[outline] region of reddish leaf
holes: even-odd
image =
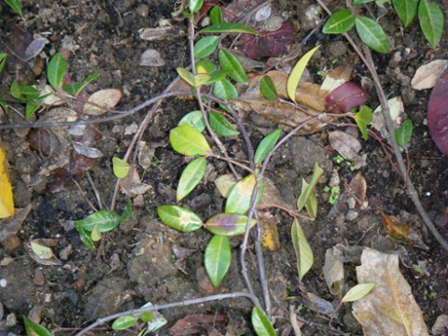
[[[278,30],[274,31],[259,31],[260,35],[243,34],[242,37],[243,44],[242,51],[248,58],[255,59],[262,57],[275,57],[285,52],[287,47],[292,41],[294,34],[294,27],[291,20],[286,20]]]
[[[446,93],[448,90],[448,68],[439,78],[431,94],[428,105],[428,125],[430,132],[432,138],[445,157],[448,157],[448,97]]]
[[[195,334],[204,332],[208,329],[206,325],[219,325],[224,326],[225,322],[225,319],[223,315],[209,315],[198,314],[194,315],[189,315],[177,321],[175,325],[170,329],[170,334],[174,336],[187,335]]]
[[[357,107],[365,103],[369,97],[368,93],[363,89],[357,85],[352,82],[346,82],[333,91],[327,96],[326,101],[329,105],[328,106],[329,111],[333,113],[344,113],[348,112],[352,109]]]

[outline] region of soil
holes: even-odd
[[[93,145],[104,154],[89,171],[71,179],[56,194],[47,190],[53,182],[50,174],[41,173],[52,158],[30,148],[25,133],[13,130],[1,130],[1,138],[7,154],[16,208],[32,207],[19,229],[17,248],[0,242],[1,263],[0,270],[1,335],[25,334],[21,315],[27,316],[33,308],[41,318],[41,325],[64,334],[72,334],[101,317],[142,306],[146,303],[161,304],[197,298],[207,295],[246,290],[239,261],[241,237],[232,238],[233,258],[229,272],[217,289],[212,286],[206,275],[203,263],[204,251],[211,236],[205,229],[183,234],[164,225],[157,216],[156,206],[176,203],[176,186],[187,160],[169,147],[168,133],[186,113],[198,108],[194,101],[169,98],[161,106],[142,138],[155,150],[153,164],[145,171],[138,167],[142,182],[149,186],[140,201],[134,200],[134,217],[105,235],[101,253],[86,249],[72,223],[95,212],[89,204],[97,205],[96,192],[105,204],[110,204],[116,182],[111,163],[113,156],[123,157],[133,136],[132,132],[142,121],[149,108],[119,120],[98,124],[101,135]],[[302,281],[307,290],[336,306],[339,300],[328,291],[322,273],[326,250],[338,245],[367,247],[400,255],[400,270],[406,279],[430,329],[438,316],[448,311],[448,278],[447,253],[427,230],[405,190],[404,185],[374,138],[362,143],[368,163],[359,170],[366,181],[369,206],[366,210],[333,216],[328,215],[332,207],[323,188],[337,177],[342,191],[346,180],[350,182],[357,173],[347,162],[337,163],[332,159],[338,154],[328,145],[328,128],[307,136],[295,136],[276,152],[266,173],[280,191],[283,203],[293,207],[300,193],[302,177],[309,180],[315,161],[325,170],[317,188],[318,217],[314,222],[300,221],[314,253],[314,265]],[[163,20],[169,20],[183,31],[187,30],[185,22],[172,22],[175,0],[75,1],[23,0],[22,4],[27,21],[20,20],[4,3],[0,6],[2,39],[10,37],[15,25],[50,39],[43,52],[48,58],[62,48],[69,54],[70,77],[80,80],[98,70],[102,75],[86,88],[89,93],[112,87],[123,92],[123,97],[116,109],[126,110],[161,93],[177,76],[175,68],[189,65],[188,39],[179,35],[159,41],[144,41],[138,35],[139,28],[158,27]],[[390,11],[380,20],[391,40],[392,51],[386,55],[373,54],[386,94],[403,97],[406,113],[415,126],[409,149],[410,175],[417,188],[420,198],[443,237],[448,240],[447,212],[448,206],[448,159],[443,156],[432,141],[426,125],[426,111],[430,90],[415,91],[409,83],[418,67],[435,59],[448,59],[447,27],[438,49],[430,49],[415,21],[407,30],[400,29],[395,15]],[[300,294],[295,255],[290,232],[292,218],[280,211],[271,211],[279,232],[281,247],[276,251],[262,250],[279,334],[288,335],[289,305],[302,306],[298,314],[308,320],[327,325],[330,317],[313,312],[304,302]],[[166,336],[177,320],[193,314],[223,315],[225,323],[207,324],[196,334],[251,335],[250,312],[253,304],[243,297],[159,311],[169,323],[155,333]],[[310,73],[330,70],[343,63],[355,63],[353,81],[360,84],[369,75],[341,36],[329,36],[318,33],[312,36],[305,49],[309,50],[319,42],[322,46],[310,66]],[[203,181],[181,204],[206,219],[223,210],[224,200],[211,182]],[[405,216],[419,232],[428,250],[398,243],[387,237],[378,208],[388,215]],[[39,238],[56,240],[55,255],[63,262],[58,265],[44,265],[33,260],[20,243]],[[339,313],[339,322],[332,322],[338,329],[352,335],[362,335],[362,329],[346,304]],[[250,243],[246,263],[256,296],[262,298],[253,247]],[[162,66],[140,66],[140,57],[147,48],[158,50],[166,64]],[[304,9],[310,5],[290,1],[285,8],[294,21],[304,25]],[[244,141],[235,137],[225,143],[235,157],[244,158]],[[260,129],[249,116],[244,119],[255,146],[263,138]],[[350,287],[356,284],[356,269],[360,258],[345,265],[347,283]],[[208,176],[218,176],[228,172],[226,164],[212,159]],[[106,325],[95,331],[94,335],[137,334],[139,329],[116,332]],[[302,329],[303,335],[331,335],[330,331],[306,325]],[[120,214],[126,207],[125,196],[120,192],[116,209]],[[4,69],[4,84],[15,77],[17,69]],[[372,88],[369,106],[378,106],[378,101]],[[424,276],[413,269],[411,265],[420,265],[425,271]],[[172,248],[180,248],[185,257],[176,257]],[[2,123],[13,123],[11,115],[2,116]],[[439,2],[448,18],[448,4]],[[86,174],[92,178],[96,193]]]

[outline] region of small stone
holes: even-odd
[[[330,46],[329,50],[332,56],[335,57],[339,57],[343,55],[347,52],[347,48],[344,42],[340,41],[333,42]]]
[[[69,257],[73,250],[72,245],[69,244],[67,247],[62,250],[59,254],[60,259],[63,260],[68,260]]]
[[[358,212],[354,210],[351,210],[347,213],[346,218],[348,221],[352,221],[356,219],[359,215],[359,213]]]
[[[34,283],[38,286],[44,286],[45,284],[45,276],[42,270],[40,269],[35,269],[34,276]]]
[[[437,317],[436,321],[433,326],[431,330],[432,334],[435,335],[446,335],[446,333],[448,330],[448,315],[441,315]]]
[[[147,17],[149,13],[149,9],[148,5],[144,4],[142,4],[138,6],[136,10],[137,14],[142,17]]]
[[[162,58],[159,52],[153,49],[148,49],[142,54],[139,66],[149,66],[160,67],[165,65],[165,61]]]

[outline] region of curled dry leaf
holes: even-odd
[[[98,158],[103,157],[103,153],[99,150],[97,148],[91,147],[88,146],[81,142],[76,141],[72,141],[73,146],[75,151],[82,155],[83,155],[89,158]]]
[[[344,271],[342,259],[342,254],[340,250],[333,247],[333,248],[327,250],[325,256],[325,260],[323,268],[323,272],[324,278],[331,294],[336,295],[340,293],[344,290]]]
[[[84,108],[84,113],[91,115],[101,115],[105,113],[109,109],[117,105],[120,100],[122,96],[121,90],[113,89],[104,89],[106,90],[101,90],[94,93],[89,97],[88,102],[94,103],[99,106],[95,106],[90,104],[86,104]]]
[[[398,256],[382,253],[366,247],[361,256],[361,265],[356,268],[358,283],[375,283],[376,285],[370,293],[361,299],[353,303],[353,314],[358,321],[362,326],[364,335],[368,336],[379,335],[392,335],[427,336],[428,334],[423,315],[412,294],[411,288],[400,272],[399,267]]]
[[[56,257],[53,253],[51,249],[48,245],[52,245],[51,240],[36,239],[38,240],[33,240],[29,242],[24,242],[23,245],[24,248],[31,258],[40,264],[44,265],[48,265],[50,266],[55,265],[60,266],[64,263]]]
[[[310,292],[303,286],[299,286],[300,291],[300,295],[302,296],[304,303],[307,307],[313,311],[330,317],[334,315],[337,319],[339,313],[335,313],[333,305],[329,302]]]
[[[366,193],[367,187],[365,179],[362,177],[361,172],[358,172],[354,178],[353,178],[348,186],[346,186],[346,190],[349,195],[356,201],[355,209],[359,211],[359,210],[363,210],[367,208],[367,204],[369,204],[365,201],[366,197]]]
[[[172,39],[177,37],[181,37],[185,35],[185,29],[172,26],[167,27],[151,28],[142,28],[138,31],[139,35],[143,40],[152,41],[159,41],[168,39]]]
[[[32,208],[30,203],[28,206],[22,209],[17,209],[14,217],[3,220],[1,227],[0,234],[0,243],[16,235],[26,217]]]
[[[366,155],[362,156],[358,154],[361,148],[361,143],[353,136],[341,131],[335,131],[329,133],[329,141],[330,145],[346,159],[354,163],[353,166],[356,170],[360,168],[366,164]]]
[[[416,90],[420,90],[427,89],[434,87],[438,79],[448,66],[448,60],[435,60],[418,68],[411,82],[412,87]]]

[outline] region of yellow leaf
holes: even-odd
[[[314,53],[315,53],[320,46],[321,45],[319,45],[304,55],[298,62],[295,66],[290,75],[287,82],[287,92],[290,99],[294,102],[296,101],[295,98],[295,92],[298,84],[306,67]]]
[[[2,143],[1,138],[0,139],[0,218],[5,218],[9,217],[14,216],[14,206],[12,189],[9,176],[8,163],[6,157],[6,153]]]

